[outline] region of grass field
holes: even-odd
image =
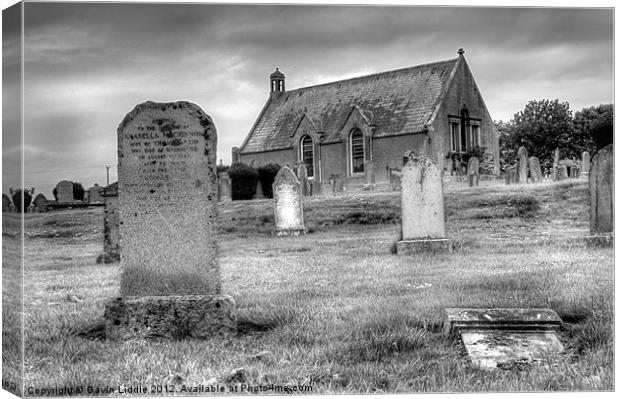
[[[119,264],[96,264],[96,259],[102,250],[102,209],[72,210],[26,215],[25,282],[25,388],[71,387],[166,386],[170,389],[216,384],[311,386],[314,393],[613,390],[613,249],[586,247],[582,237],[588,234],[588,194],[586,181],[490,187],[470,189],[459,186],[446,188],[447,234],[456,244],[451,253],[405,257],[392,254],[399,232],[399,194],[372,192],[306,199],[305,216],[310,233],[304,237],[277,238],[270,235],[273,225],[271,200],[231,203],[220,208],[220,233],[218,237],[223,290],[237,300],[240,333],[234,339],[191,340],[168,342],[137,340],[125,342],[106,342],[102,327],[104,304],[120,292]],[[442,336],[443,309],[447,307],[550,307],[565,321],[560,334],[566,351],[541,365],[486,372],[472,369],[458,340]],[[16,260],[8,246],[11,242],[10,229],[5,229],[3,272],[8,273]],[[7,227],[14,215],[3,215]]]

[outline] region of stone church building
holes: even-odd
[[[285,87],[285,75],[277,69],[270,76],[270,96],[240,148],[233,147],[233,160],[260,166],[270,163],[292,166],[302,161],[306,166],[308,178],[318,185],[327,183],[332,176],[339,175],[351,186],[367,183],[372,173],[372,180],[379,184],[388,180],[388,168],[401,168],[405,151],[412,150],[434,158],[449,175],[453,159],[477,146],[485,148],[485,156],[481,163],[488,165],[491,173],[499,174],[499,148],[498,137],[493,122],[465,59],[463,50],[459,49],[457,58],[287,91]]]

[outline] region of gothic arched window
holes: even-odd
[[[300,157],[302,162],[306,165],[307,175],[309,177],[314,177],[314,150],[312,138],[308,134],[302,137],[300,145]]]
[[[353,174],[364,173],[364,166],[365,152],[364,139],[363,134],[360,129],[356,128],[351,131],[350,138],[350,155],[351,173]]]

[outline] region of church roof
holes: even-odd
[[[240,150],[241,153],[252,153],[292,148],[292,136],[304,115],[322,135],[320,141],[324,143],[340,141],[341,130],[353,108],[357,106],[375,127],[373,137],[380,137],[423,132],[447,89],[450,78],[455,70],[461,57],[453,59],[384,72],[350,79],[301,88],[284,92],[275,98],[270,98],[253,126]]]

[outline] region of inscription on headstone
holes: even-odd
[[[304,226],[303,207],[303,203],[301,193],[300,183],[294,173],[287,165],[280,169],[275,178],[273,185],[274,200],[275,230],[276,235],[280,236],[305,234],[306,230]]]
[[[121,252],[121,297],[106,307],[106,335],[113,338],[148,337],[180,338],[185,337],[203,338],[235,332],[236,323],[233,298],[220,295],[221,285],[215,238],[217,221],[216,132],[213,122],[197,105],[187,102],[163,103],[146,102],[138,105],[124,118],[118,129],[118,184]]]
[[[591,234],[609,233],[613,232],[614,175],[613,144],[611,144],[598,151],[592,160],[591,168],[589,172],[589,187],[591,204],[590,211],[590,228]]]

